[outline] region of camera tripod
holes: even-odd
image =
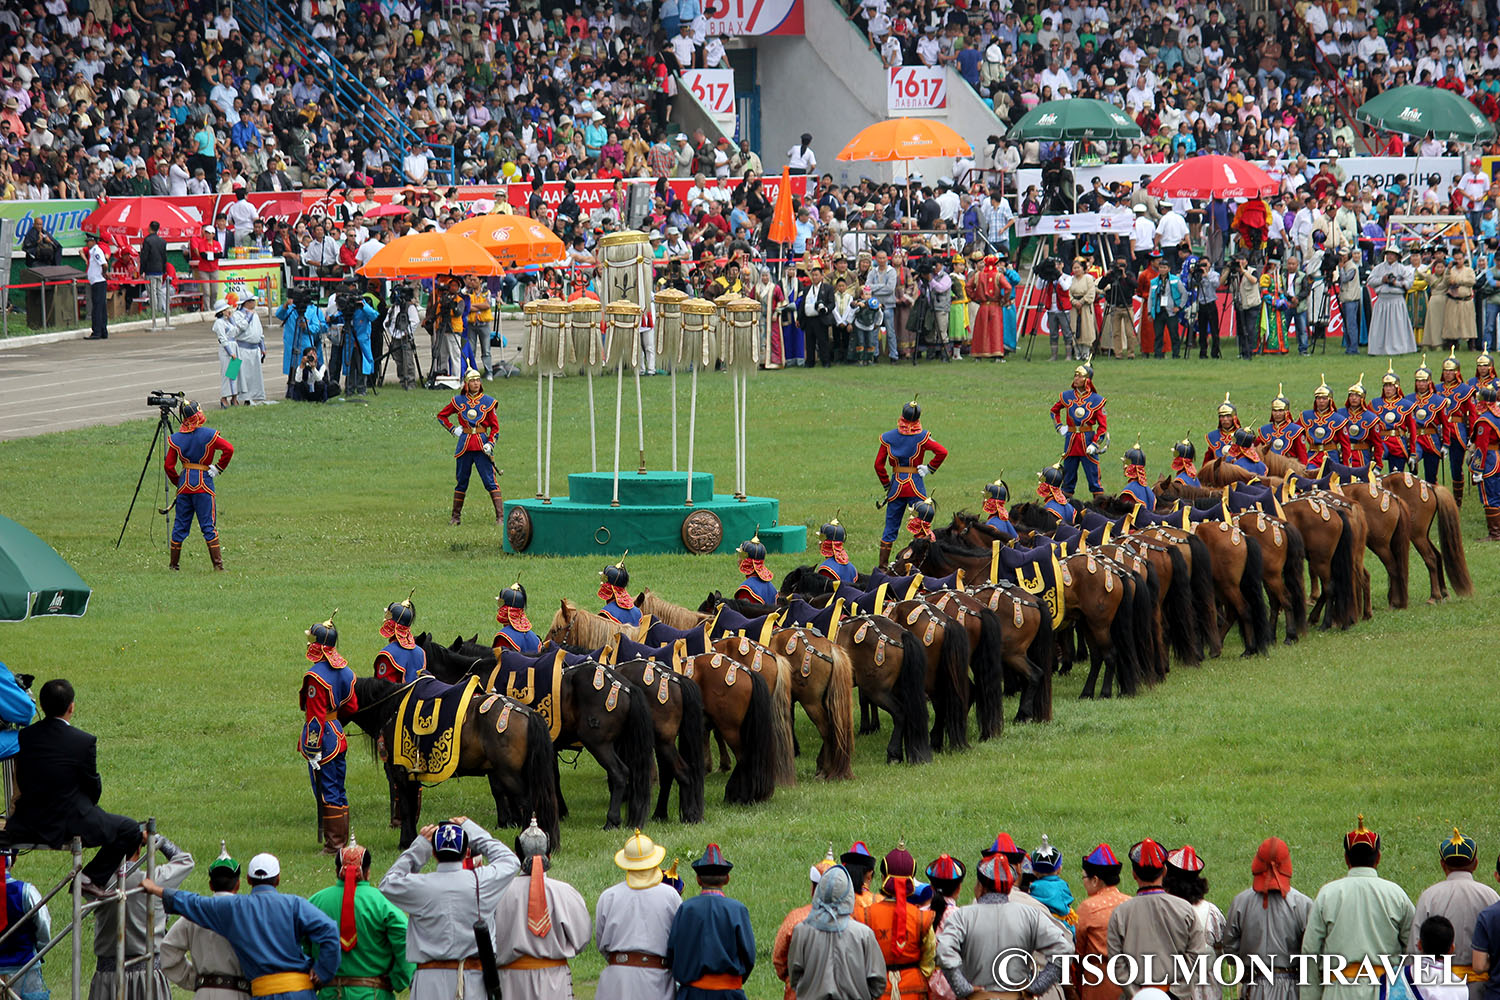
[[[420,353],[416,348],[405,303],[393,306],[396,332],[403,337],[412,340],[412,354],[417,373],[417,382],[420,386],[424,381],[420,361]],[[388,336],[384,340],[384,349],[382,355],[380,372],[376,383],[383,387],[396,339]]]
[[[165,437],[169,437],[172,432],[170,416],[177,406],[175,402],[170,405],[159,405],[159,415],[150,445],[137,484],[116,542],[116,550],[120,547],[127,526],[142,487],[146,473],[150,469],[157,443]],[[166,515],[170,509],[169,505],[167,508],[157,508],[157,514]]]

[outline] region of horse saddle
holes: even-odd
[[[452,776],[457,767],[460,755],[460,734],[468,708],[481,684],[480,678],[472,676],[451,685],[429,676],[418,679],[404,697],[397,714],[395,736],[391,759],[393,765],[406,769],[417,781],[440,782]]]
[[[671,647],[675,642],[682,640],[686,642],[686,651],[688,655],[699,655],[709,651],[709,644],[704,626],[682,630],[674,629],[657,620],[652,622],[645,635],[646,646]]]
[[[502,694],[533,709],[542,716],[548,727],[550,736],[555,740],[561,728],[558,693],[560,679],[565,666],[589,661],[587,656],[569,653],[555,646],[551,651],[532,657],[506,650],[496,667],[488,676],[485,687],[488,692]]]
[[[847,585],[839,589],[839,596],[845,601],[850,614],[879,614],[884,610],[881,606],[888,600],[891,592],[889,585],[877,584],[868,590],[858,591]]]
[[[742,634],[759,642],[765,643],[774,627],[778,612],[772,611],[764,615],[753,618],[747,617],[725,604],[720,606],[710,625],[710,634],[713,639]]]
[[[1239,484],[1230,491],[1229,508],[1232,513],[1242,513],[1249,510],[1256,510],[1266,513],[1275,514],[1274,493],[1269,486],[1262,484]]]
[[[1005,580],[1017,581],[1017,571],[1024,567],[1028,568],[1039,562],[1051,563],[1054,554],[1050,544],[1043,544],[1031,548],[1023,549],[1002,546],[998,551],[1000,574]]]
[[[1329,474],[1336,475],[1341,482],[1365,482],[1369,480],[1371,473],[1371,466],[1353,467],[1341,464],[1327,456],[1324,461],[1322,467],[1325,474],[1324,479],[1326,484]]]
[[[1107,525],[1111,527],[1113,534],[1118,535],[1122,527],[1124,520],[1124,516],[1112,517],[1096,510],[1085,508],[1081,516],[1081,525],[1083,530],[1089,532],[1091,538],[1096,534],[1102,535],[1102,529]]]

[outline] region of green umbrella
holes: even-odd
[[[1103,100],[1075,98],[1042,103],[1026,114],[1008,133],[1009,139],[1086,140],[1108,139],[1112,140],[1142,138],[1144,132],[1125,111]]]
[[[0,515],[0,621],[21,621],[34,616],[59,615],[78,617],[86,612],[91,591],[78,574],[53,548],[26,528]]]
[[[1496,135],[1496,128],[1475,105],[1462,96],[1434,87],[1407,85],[1384,91],[1355,110],[1355,118],[1360,123],[1384,130],[1420,138],[1430,134],[1438,140],[1470,143],[1491,141]]]

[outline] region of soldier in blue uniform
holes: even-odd
[[[621,625],[632,626],[639,625],[642,613],[634,606],[633,599],[627,589],[629,585],[629,575],[622,556],[621,561],[606,567],[601,573],[601,584],[597,596],[606,603],[597,614]]]
[[[1416,434],[1413,416],[1414,402],[1412,394],[1403,394],[1398,375],[1394,371],[1393,362],[1388,361],[1388,370],[1382,378],[1381,395],[1373,410],[1380,422],[1377,430],[1389,472],[1415,471],[1414,446]]]
[[[1222,462],[1247,470],[1257,476],[1267,475],[1267,466],[1261,459],[1257,446],[1257,433],[1247,428],[1242,427],[1235,430],[1231,443],[1223,454]]]
[[[723,891],[733,867],[717,844],[710,843],[700,858],[691,863],[700,888],[698,895],[684,900],[673,917],[667,941],[667,956],[673,979],[678,983],[677,1000],[746,1000],[743,984],[753,969],[756,956],[756,946],[747,908],[741,902],[728,898]]]
[[[529,655],[537,653],[540,648],[540,642],[525,612],[527,596],[523,586],[518,581],[507,587],[496,597],[499,604],[496,619],[501,628],[495,634],[492,645],[496,650],[509,649]]]
[[[1345,407],[1338,412],[1346,419],[1343,429],[1345,439],[1344,464],[1357,468],[1371,468],[1377,470],[1383,459],[1383,443],[1378,432],[1382,422],[1367,405],[1366,394],[1361,378],[1349,388]]]
[[[735,592],[735,598],[756,601],[771,607],[775,606],[779,596],[776,586],[772,583],[773,573],[764,565],[767,552],[757,533],[752,539],[741,543],[737,551],[741,558],[738,564],[739,572],[744,575],[744,579]]]
[[[345,758],[347,743],[343,725],[358,707],[354,687],[355,675],[336,648],[338,633],[330,615],[329,619],[306,630],[308,640],[306,657],[312,664],[304,673],[299,700],[306,716],[298,748],[308,763],[311,786],[318,806],[319,838],[324,842],[324,854],[333,854],[348,844],[349,808],[345,790]]]
[[[1121,497],[1131,500],[1139,507],[1144,507],[1147,512],[1155,511],[1155,497],[1147,482],[1146,458],[1137,438],[1135,445],[1127,450],[1123,456],[1125,484]]]
[[[1060,518],[1064,524],[1075,524],[1076,513],[1062,489],[1063,471],[1058,464],[1043,469],[1039,474],[1038,496],[1043,500],[1043,507]]]
[[[1348,442],[1345,433],[1347,417],[1344,411],[1334,407],[1330,388],[1326,381],[1326,376],[1320,376],[1320,384],[1316,387],[1312,408],[1303,412],[1301,421],[1306,429],[1307,437],[1308,460],[1306,464],[1318,475],[1327,454],[1336,453],[1336,457],[1342,454]]]
[[[1231,444],[1234,431],[1242,426],[1237,414],[1237,408],[1230,400],[1230,394],[1226,392],[1224,401],[1218,407],[1218,426],[1206,435],[1207,446],[1206,460],[1220,459]]]
[[[1060,394],[1059,399],[1050,409],[1053,422],[1064,443],[1060,490],[1070,497],[1075,490],[1080,463],[1083,468],[1089,490],[1096,498],[1103,493],[1099,473],[1099,456],[1107,449],[1109,440],[1104,397],[1096,391],[1092,382],[1092,368],[1088,364],[1075,367],[1072,385]]]
[[[985,485],[982,507],[984,513],[988,515],[985,525],[997,532],[1003,537],[1013,541],[1018,538],[1018,533],[1010,520],[1006,506],[1009,499],[1008,485],[1001,479]]]
[[[1487,525],[1486,541],[1500,541],[1500,415],[1497,411],[1497,400],[1500,396],[1493,385],[1485,385],[1476,390],[1476,402],[1473,413],[1472,436],[1473,449],[1469,459],[1474,481],[1478,487]]]
[[[1270,422],[1261,426],[1257,443],[1263,454],[1272,453],[1284,456],[1304,464],[1307,460],[1307,450],[1305,437],[1306,429],[1301,423],[1291,417],[1289,401],[1279,383],[1278,393],[1271,403]]]
[[[1475,374],[1468,382],[1475,390],[1488,386],[1496,388],[1500,393],[1500,378],[1497,378],[1495,367],[1491,357],[1487,352],[1483,352],[1475,358]],[[1480,407],[1476,400],[1476,409]]]
[[[921,410],[914,399],[904,406],[897,427],[882,434],[875,462],[876,473],[887,494],[885,502],[886,520],[879,551],[879,565],[888,564],[891,549],[898,536],[907,507],[916,501],[928,499],[924,478],[938,468],[948,455],[947,449],[934,440],[920,425]],[[929,452],[931,460],[923,460]]]
[[[380,635],[390,641],[376,654],[373,670],[374,676],[399,685],[415,680],[426,669],[426,653],[416,642],[411,630],[415,617],[415,609],[409,597],[403,601],[391,603],[385,610],[385,619],[380,629]]]
[[[185,398],[180,405],[181,421],[179,430],[169,435],[164,465],[167,478],[176,487],[175,518],[170,540],[170,568],[178,571],[182,544],[188,536],[195,514],[207,546],[215,571],[224,570],[219,537],[216,524],[215,479],[228,466],[234,448],[212,428],[204,425],[205,418],[198,402]],[[178,471],[179,460],[184,467]]]
[[[835,579],[844,584],[853,584],[859,576],[857,568],[852,564],[845,548],[846,534],[844,527],[836,518],[820,527],[820,553],[823,557],[817,568],[819,572]]]
[[[1446,443],[1446,450],[1449,458],[1451,486],[1456,504],[1461,507],[1467,478],[1464,457],[1470,443],[1471,420],[1473,416],[1475,387],[1474,382],[1463,379],[1455,348],[1451,346],[1449,358],[1443,360],[1437,393],[1447,399],[1447,412],[1452,432]]]
[[[1171,467],[1173,471],[1172,481],[1194,487],[1202,487],[1195,464],[1195,448],[1191,440],[1186,438],[1174,445]]]
[[[918,501],[910,506],[910,517],[906,526],[907,530],[915,537],[931,540],[936,536],[931,526],[936,514],[935,504],[929,499]]]
[[[1456,433],[1449,398],[1435,388],[1431,371],[1426,364],[1425,358],[1414,374],[1414,391],[1408,398],[1411,404],[1411,425],[1413,432],[1411,453],[1421,465],[1424,479],[1431,484],[1436,484],[1444,453],[1448,443]]]
[[[456,483],[450,525],[459,525],[471,472],[477,470],[482,483],[491,496],[497,525],[502,521],[503,498],[496,481],[495,468],[492,461],[493,447],[499,430],[495,399],[483,392],[480,373],[470,368],[465,373],[462,392],[454,396],[438,413],[437,420],[455,436]],[[459,426],[452,426],[450,418],[457,416]]]

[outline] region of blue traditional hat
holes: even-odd
[[[462,859],[468,847],[468,837],[460,824],[454,823],[443,823],[438,825],[433,834],[434,853],[439,861],[450,861]]]
[[[1122,868],[1122,864],[1115,855],[1108,842],[1100,844],[1091,852],[1082,859],[1082,867],[1085,873],[1093,875],[1104,874],[1118,874]]]
[[[1474,861],[1477,856],[1477,847],[1473,839],[1463,834],[1458,828],[1454,827],[1452,836],[1441,843],[1439,848],[1440,860],[1455,867],[1462,867]]]
[[[1240,427],[1235,430],[1233,437],[1233,445],[1243,448],[1248,448],[1253,446],[1256,441],[1256,434],[1248,428]]]
[[[400,627],[409,628],[414,622],[415,610],[409,595],[407,599],[389,604],[386,609],[386,617]]]
[[[927,905],[933,897],[934,889],[930,884],[913,880],[912,887],[907,896],[908,901],[919,907]]]
[[[1008,485],[1002,480],[997,480],[984,486],[984,491],[986,498],[1002,501],[1009,501],[1009,494]]]
[[[1048,836],[1043,834],[1041,844],[1032,854],[1030,858],[1032,869],[1036,875],[1048,875],[1056,873],[1062,864],[1062,855],[1050,842]]]
[[[733,866],[724,855],[720,847],[715,843],[709,843],[701,857],[691,863],[691,867],[700,875],[717,876],[723,876],[728,875]]]

